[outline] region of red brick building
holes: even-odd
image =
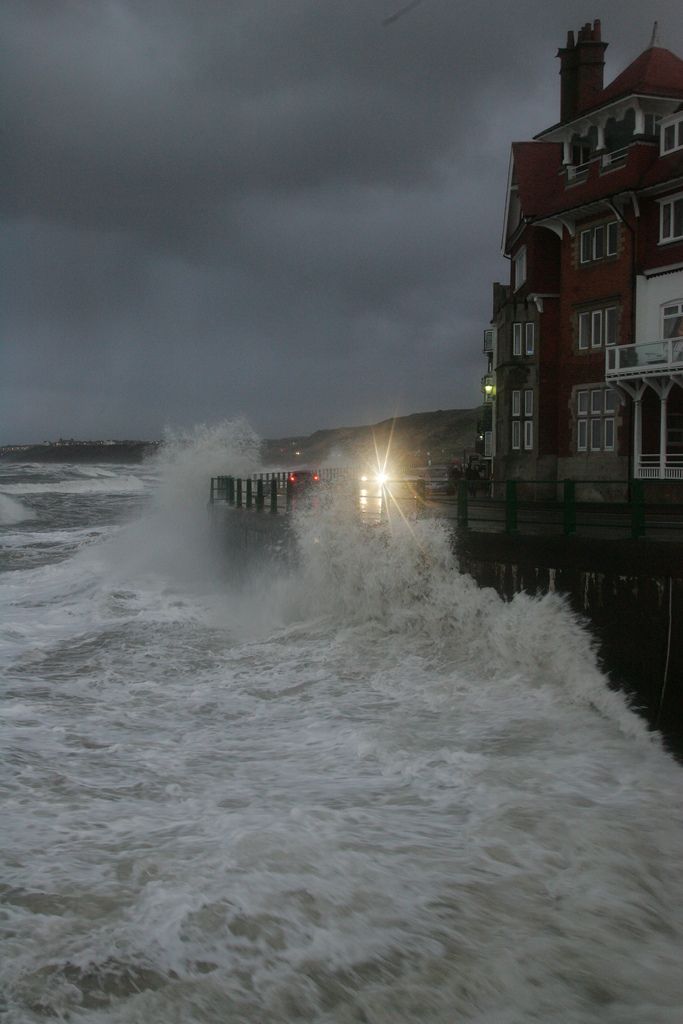
[[[493,328],[485,335],[491,373],[484,380],[493,408],[490,443],[494,479],[613,481],[624,483],[633,478],[683,481],[683,60],[654,42],[608,86],[603,85],[604,44],[599,21],[583,26],[560,51],[560,121],[531,140],[512,144],[502,249],[510,261],[510,283],[494,285]]]

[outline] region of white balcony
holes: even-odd
[[[683,373],[683,338],[677,337],[650,342],[643,342],[635,344],[613,346],[606,349],[606,380],[616,382],[620,380],[643,379],[675,373]]]

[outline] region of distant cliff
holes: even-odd
[[[117,441],[95,442],[64,441],[37,445],[13,445],[0,447],[0,459],[25,462],[97,462],[136,463],[157,450],[161,442],[133,441]]]
[[[391,460],[394,465],[423,465],[429,460],[434,463],[446,463],[463,458],[464,453],[474,454],[477,437],[477,421],[481,414],[481,409],[465,410],[440,410],[399,417],[372,425],[357,427],[344,427],[318,431],[310,435],[267,440],[262,445],[263,462],[268,465],[325,464],[371,458],[376,447],[383,453],[391,441]]]

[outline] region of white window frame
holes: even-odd
[[[605,347],[615,345],[617,341],[618,311],[617,306],[605,307],[604,314],[603,330],[604,334],[604,343]]]
[[[512,390],[511,395],[511,413],[512,417],[519,417],[521,414],[521,390]]]
[[[603,435],[602,439],[603,443],[603,450],[608,451],[614,451],[615,447],[615,437],[616,433],[615,418],[610,416],[603,419]],[[608,432],[609,434],[609,442],[608,439]]]
[[[616,391],[611,388],[606,388],[604,392],[604,410],[605,414],[613,416],[617,411],[619,404],[619,397]]]
[[[532,321],[525,323],[525,356],[533,356],[535,349],[535,323]]]
[[[589,407],[589,392],[586,388],[577,392],[577,415],[580,416],[587,415]]]
[[[675,195],[669,196],[664,199],[658,200],[660,207],[660,229],[659,244],[666,244],[683,239],[683,193],[678,193]],[[680,215],[681,221],[679,234],[674,233],[675,228],[676,210],[677,205],[680,204]]]
[[[514,257],[513,263],[514,275],[514,291],[516,291],[526,282],[527,274],[527,266],[526,259],[527,253],[526,246],[522,246],[517,252]]]
[[[597,452],[603,451],[610,452],[616,449],[616,424],[617,396],[613,389],[600,387],[586,387],[576,391],[576,448],[578,453]]]
[[[618,220],[603,222],[582,230],[579,237],[579,262],[583,265],[597,261],[601,261],[608,257],[617,255],[618,247]]]
[[[586,351],[616,344],[618,340],[618,328],[619,306],[609,306],[579,312],[577,332],[578,336],[578,350]]]
[[[533,389],[524,389],[524,417],[533,417],[533,404],[534,406],[533,397]]]
[[[660,155],[668,154],[683,148],[683,119],[679,111],[675,114],[666,118],[662,118],[660,122]],[[672,144],[667,146],[667,134],[670,129],[673,139]]]
[[[666,331],[666,321],[670,320],[674,323],[683,317],[683,299],[675,299],[661,304],[661,338],[666,339],[672,337],[679,337],[679,335],[668,335]],[[675,307],[676,313],[665,314],[665,311],[669,309],[673,310]]]
[[[602,346],[602,335],[603,313],[603,309],[591,310],[591,348],[598,348]]]
[[[521,446],[521,421],[517,419],[512,421],[511,442],[511,446],[513,450],[520,450]]]
[[[513,337],[512,352],[513,356],[522,356],[522,334],[523,322],[513,322]]]
[[[533,419],[527,419],[523,421],[524,427],[524,449],[528,451],[533,449]]]
[[[591,416],[601,416],[604,408],[604,400],[603,389],[591,389],[590,394],[590,412]]]
[[[580,262],[583,264],[591,262],[592,258],[592,229],[584,229],[580,235]]]

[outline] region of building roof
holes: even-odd
[[[546,214],[549,210],[556,209],[564,192],[564,181],[560,174],[562,163],[562,145],[558,143],[532,141],[512,143],[514,170],[513,183],[517,185],[519,198],[524,215],[530,217]]]
[[[667,49],[653,46],[642,53],[602,91],[599,102],[589,109],[595,109],[622,97],[637,94],[643,95],[683,97],[683,60]]]

